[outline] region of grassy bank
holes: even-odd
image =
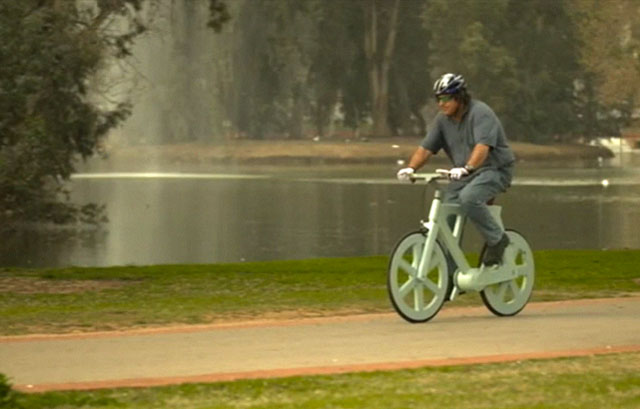
[[[533,409],[552,408],[611,409],[640,407],[640,375],[638,368],[640,352],[589,357],[547,360],[535,360],[509,363],[421,369],[390,372],[359,373],[329,376],[294,377],[282,379],[254,380],[209,384],[198,384],[142,389],[118,389],[82,392],[68,391],[14,396],[16,407],[35,409],[78,408],[174,408],[187,409],[246,408],[277,409],[296,408],[414,408],[419,409],[438,408],[504,408]]]
[[[244,166],[254,164],[276,164],[280,165],[317,163],[328,164],[344,164],[375,163],[394,164],[400,159],[407,160],[419,144],[421,137],[390,138],[372,139],[365,142],[361,140],[323,139],[317,142],[310,140],[228,140],[215,144],[188,143],[165,145],[137,145],[133,146],[115,145],[106,147],[107,160],[113,168],[121,171],[138,169],[142,166],[161,163],[164,170],[224,163],[236,163]],[[545,161],[568,163],[575,161],[595,161],[599,158],[610,158],[614,154],[607,148],[576,144],[557,144],[541,145],[522,142],[512,142],[511,145],[518,160],[522,162]],[[448,162],[442,153],[433,160]]]
[[[387,257],[372,257],[203,265],[180,265],[98,268],[73,268],[48,270],[0,269],[0,335],[125,329],[178,324],[197,324],[238,320],[333,315],[392,311],[386,293],[386,277]],[[535,253],[537,275],[533,301],[624,296],[640,292],[640,250],[614,251],[543,251]],[[479,304],[479,296],[475,293],[465,295],[448,305],[458,306]]]

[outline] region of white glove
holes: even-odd
[[[464,167],[455,167],[450,170],[449,174],[449,178],[455,180],[459,180],[464,177],[469,175],[471,173]]]
[[[411,179],[415,171],[413,168],[409,167],[401,169],[397,172],[397,176],[398,180],[403,181],[411,181]]]

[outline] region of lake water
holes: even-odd
[[[421,218],[425,218],[433,190],[422,185],[401,184],[395,180],[395,166],[370,166],[259,168],[239,170],[216,169],[191,173],[84,173],[75,175],[70,185],[73,201],[106,203],[109,222],[100,229],[88,229],[72,234],[61,228],[42,228],[5,238],[0,246],[0,266],[60,267],[72,265],[94,266],[229,262],[388,254],[397,240],[406,232],[416,229]],[[564,168],[527,165],[519,167],[513,187],[497,201],[502,205],[505,224],[523,233],[534,249],[575,248],[640,248],[640,162],[636,157],[622,166],[611,164],[593,168],[578,167]],[[464,247],[470,251],[478,251],[481,244],[478,234],[471,228],[465,236]]]

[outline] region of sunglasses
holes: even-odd
[[[436,96],[436,101],[439,102],[448,102],[454,99],[454,96],[449,94],[442,94],[444,95],[440,95]]]

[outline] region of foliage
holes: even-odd
[[[640,27],[637,17],[640,12],[640,4],[633,0],[621,0],[603,7],[601,2],[594,0],[570,0],[569,16],[576,27],[579,59],[583,72],[577,83],[576,100],[580,108],[580,116],[584,125],[581,130],[586,135],[615,131],[617,127],[628,123],[640,96]]]
[[[272,135],[283,135],[293,138],[301,138],[305,133],[305,118],[309,118],[319,134],[323,134],[339,92],[349,86],[348,80],[357,78],[359,74],[353,74],[358,48],[354,43],[349,23],[353,21],[354,5],[350,2],[326,2],[319,0],[296,1],[292,0],[273,1],[267,0],[255,0],[243,3],[234,22],[234,48],[230,51],[233,76],[231,80],[232,98],[224,95],[231,121],[239,132],[257,138],[262,138]]]
[[[2,373],[0,373],[0,408],[12,409],[16,409],[20,407],[17,402],[17,396],[16,392],[12,390],[12,386],[8,377]]]
[[[372,117],[374,123],[379,123],[384,134],[396,133],[420,108],[411,95],[413,89],[424,89],[415,85],[416,71],[405,72],[405,68],[395,63],[393,49],[400,47],[412,47],[416,43],[397,44],[392,41],[388,57],[381,58],[388,33],[397,29],[399,37],[412,36],[408,31],[425,33],[419,24],[390,26],[385,24],[395,7],[387,7],[387,2],[363,0],[350,2],[309,0],[301,1],[283,0],[279,1],[256,0],[242,3],[232,24],[235,39],[231,51],[233,99],[222,93],[227,105],[232,104],[230,119],[240,134],[258,138],[274,135],[299,138],[311,133],[315,135],[335,134],[342,128],[361,129]],[[419,0],[399,2],[399,19],[412,19],[423,4]],[[401,121],[391,122],[385,105],[407,108],[397,114]],[[391,81],[404,89],[393,95],[394,100],[389,102]],[[377,48],[367,51],[364,46],[365,38],[373,38]],[[416,59],[410,62],[415,67],[426,60]],[[374,16],[376,21],[374,34],[371,20]],[[369,8],[377,5],[373,13],[366,13]],[[392,132],[388,130],[391,123],[397,124]]]
[[[458,71],[468,78],[473,95],[489,103],[502,119],[511,139],[539,142],[549,142],[569,136],[612,134],[629,122],[640,83],[638,47],[637,1],[625,0],[608,7],[595,0],[534,0],[525,2],[517,0],[458,1],[434,0],[404,0],[400,2],[369,0],[349,1],[243,1],[233,25],[235,33],[232,88],[238,87],[231,121],[242,135],[261,138],[272,134],[299,137],[309,134],[336,134],[342,125],[366,134],[407,135],[423,134],[432,114],[423,114],[430,101],[430,88],[436,77],[447,71]],[[392,24],[395,4],[399,4],[397,26]],[[392,32],[395,36],[390,47],[384,48]]]
[[[363,5],[365,25],[364,39],[369,85],[373,136],[388,136],[391,132],[388,122],[389,96],[389,73],[396,46],[396,40],[398,28],[399,0],[388,1],[370,0],[364,0]]]
[[[221,31],[223,26],[231,19],[231,16],[227,4],[222,0],[209,0],[209,18],[208,27],[213,28],[217,33]]]
[[[66,194],[63,184],[74,169],[74,162],[78,157],[85,158],[94,153],[102,136],[125,118],[131,108],[124,102],[103,108],[93,101],[88,82],[109,52],[119,56],[127,55],[130,42],[144,29],[133,17],[140,5],[138,0],[99,1],[95,9],[76,7],[74,2],[24,0],[19,2],[1,1],[0,7],[0,73],[0,219],[5,229],[15,220],[30,221],[47,220],[65,222],[82,219],[84,215],[97,216],[95,205],[77,208],[61,200]],[[103,24],[110,17],[130,17],[130,28],[118,34],[102,31]]]
[[[70,203],[65,184],[79,161],[99,152],[101,139],[129,115],[132,108],[127,100],[116,100],[95,87],[95,79],[106,72],[109,62],[131,57],[134,40],[147,30],[142,17],[149,7],[159,4],[161,0],[88,0],[84,1],[28,0],[20,1],[0,0],[0,126],[0,229],[6,231],[15,228],[18,223],[48,221],[59,223],[81,222],[98,223],[104,220],[103,208],[95,203],[79,206]],[[224,0],[209,0],[209,27],[218,31],[231,18]],[[115,84],[105,84],[107,89]]]
[[[253,138],[352,135],[422,135],[432,117],[431,84],[441,73],[454,70],[467,76],[472,94],[492,106],[501,118],[511,139],[545,143],[566,137],[612,135],[633,121],[640,90],[640,6],[636,0],[620,0],[604,8],[599,0],[457,0],[348,1],[332,0],[208,0],[197,7],[189,0],[171,1],[171,10],[182,6],[184,20],[192,21],[193,13],[209,13],[205,24],[224,35],[209,56],[196,47],[192,27],[175,35],[174,48],[168,51],[183,57],[168,69],[179,78],[166,86],[162,115],[155,128],[172,129],[163,141],[206,140],[216,131]],[[145,7],[167,5],[169,0],[91,0],[79,1],[41,0],[0,0],[0,143],[0,227],[6,230],[19,221],[52,221],[60,223],[101,220],[103,210],[97,205],[71,206],[64,185],[79,161],[99,152],[101,139],[127,118],[133,107],[124,99],[114,101],[96,89],[94,81],[111,60],[131,57],[135,40],[145,31]],[[183,89],[175,99],[174,88]],[[185,109],[174,113],[176,104]],[[219,105],[221,113],[211,114]]]
[[[317,17],[318,30],[317,47],[310,60],[310,75],[308,86],[312,121],[317,134],[323,136],[334,132],[337,124],[354,129],[360,126],[368,98],[367,87],[362,85],[365,74],[364,51],[361,46],[363,39],[362,22],[358,17],[361,11],[355,2],[334,2],[333,7],[327,7],[325,2],[319,9]]]
[[[553,2],[538,0],[525,2],[506,0],[483,2],[468,0],[453,3],[442,0],[433,0],[424,13],[425,22],[432,30],[432,72],[434,76],[442,72],[461,72],[467,77],[473,95],[489,103],[503,120],[511,139],[521,139],[531,141],[546,141],[556,134],[568,134],[576,124],[572,101],[573,81],[577,74],[575,46],[562,1]]]
[[[443,0],[435,0],[428,3],[423,15],[424,23],[431,31],[430,54],[430,73],[433,80],[445,72],[463,73],[469,84],[472,94],[486,100],[498,111],[504,111],[514,94],[515,59],[509,52],[502,35],[505,25],[506,12],[508,4],[508,0],[496,0],[489,2],[481,2],[470,0],[463,0],[454,3]]]
[[[514,139],[523,139],[534,142],[548,142],[557,136],[570,134],[577,129],[578,124],[575,103],[573,99],[574,79],[580,76],[574,26],[570,25],[564,1],[535,0],[524,2],[511,0],[506,11],[506,20],[513,23],[508,26],[505,44],[516,63],[514,68],[515,80],[511,85],[514,92],[508,107],[504,110],[506,123],[510,126],[510,132]],[[526,47],[523,47],[522,40],[526,38]]]
[[[431,33],[425,26],[421,17],[421,4],[414,1],[400,1],[398,35],[394,56],[391,67],[389,113],[389,124],[394,135],[424,135],[426,131],[426,120],[432,118],[426,118],[422,111],[426,103],[432,102],[430,74],[428,69],[429,65]]]

